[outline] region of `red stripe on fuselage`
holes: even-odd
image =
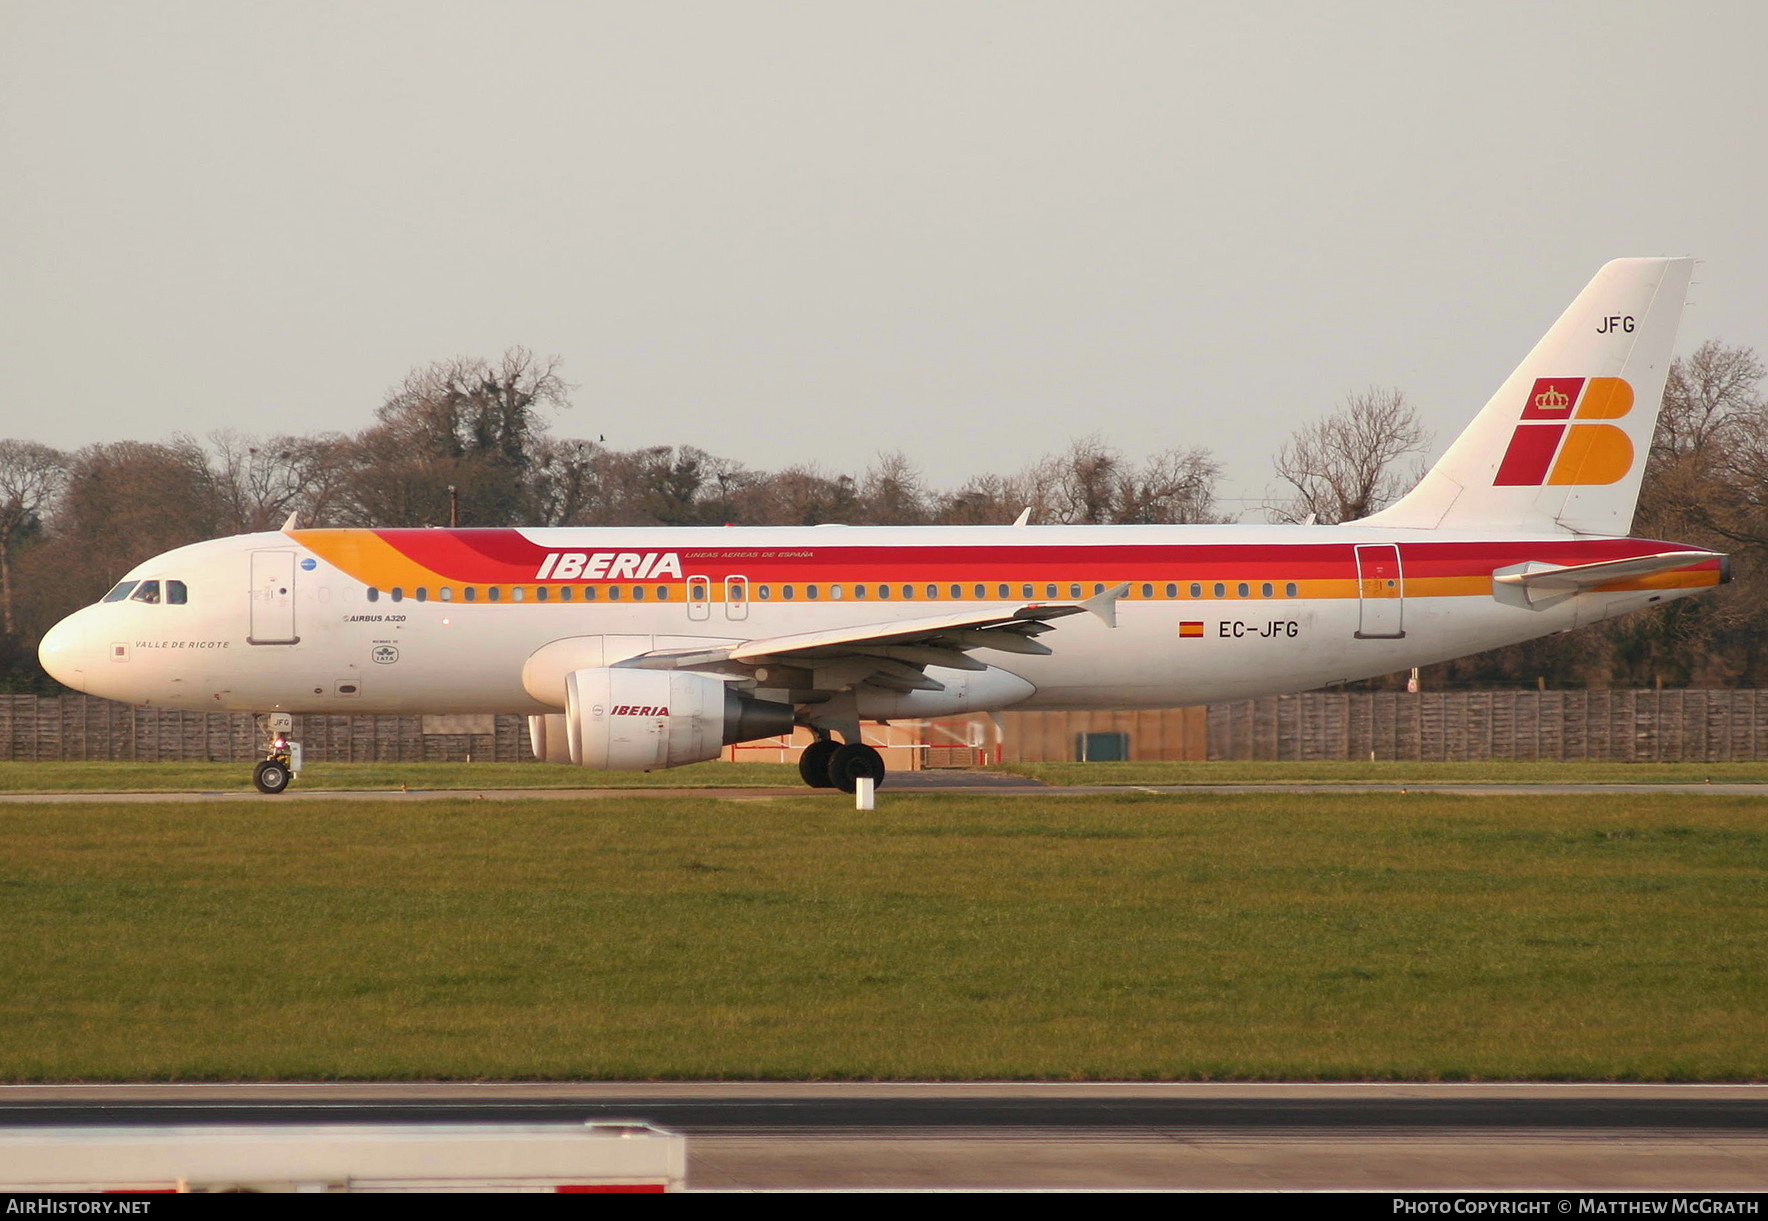
[[[1196,575],[1210,579],[1323,579],[1356,577],[1355,547],[1373,542],[1054,545],[1050,546],[972,546],[933,542],[919,546],[789,545],[776,548],[681,546],[614,530],[544,546],[511,529],[459,530],[401,529],[374,531],[379,538],[445,580],[471,584],[532,584],[548,555],[572,553],[671,553],[680,557],[681,573],[718,580],[737,574],[754,581],[883,580],[963,581],[1169,580]],[[1524,541],[1399,542],[1406,578],[1474,576],[1526,560],[1569,565],[1616,560],[1687,548],[1653,540],[1556,538]]]

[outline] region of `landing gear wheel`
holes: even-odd
[[[273,760],[264,760],[257,764],[253,777],[254,785],[261,793],[276,794],[283,792],[290,783],[291,774],[286,764]]]
[[[882,757],[876,749],[862,743],[843,744],[833,752],[828,764],[828,779],[833,786],[847,793],[855,792],[859,778],[870,777],[877,786],[884,781],[886,770]]]
[[[800,775],[806,784],[814,788],[831,788],[836,784],[830,777],[829,764],[840,745],[831,739],[820,739],[803,749],[799,762]]]

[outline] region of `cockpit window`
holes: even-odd
[[[158,604],[161,600],[160,582],[156,580],[142,581],[129,600]]]
[[[127,598],[138,582],[134,581],[125,581],[120,583],[103,597],[102,602],[111,603],[121,601]]]
[[[165,584],[166,602],[173,605],[184,605],[188,602],[187,588],[184,582],[177,580],[167,580]]]

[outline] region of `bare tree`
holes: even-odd
[[[1718,542],[1768,546],[1768,454],[1768,401],[1760,387],[1768,371],[1754,350],[1707,341],[1690,358],[1673,360],[1650,453],[1639,510],[1640,527],[1656,533],[1701,533]]]
[[[340,434],[322,434],[311,437],[284,436],[263,440],[228,431],[211,434],[209,440],[214,459],[216,487],[226,525],[239,534],[276,529],[293,511],[308,525],[324,521],[353,469],[352,445]]]
[[[358,437],[358,475],[350,483],[347,515],[357,524],[414,526],[447,522],[449,507],[448,487],[459,488],[463,520],[472,524],[511,525],[531,515],[528,480],[545,427],[544,411],[567,406],[571,386],[560,377],[558,357],[539,359],[525,348],[511,347],[495,362],[470,357],[438,362],[413,371],[391,391],[377,413],[378,423]]]
[[[881,454],[866,472],[860,483],[863,521],[873,525],[922,525],[927,519],[926,497],[919,472],[903,453],[897,451]]]
[[[1416,460],[1403,470],[1397,465],[1408,456],[1423,455],[1430,437],[1401,390],[1373,388],[1349,395],[1331,415],[1302,426],[1282,446],[1273,462],[1279,476],[1294,489],[1294,495],[1271,510],[1278,520],[1335,524],[1365,518],[1398,498],[1423,476]]]
[[[61,452],[39,443],[12,439],[0,440],[0,624],[8,636],[15,634],[12,562],[14,548],[23,537],[39,529],[53,502],[65,483],[68,459]]]
[[[1707,340],[1690,358],[1675,357],[1668,373],[1659,418],[1652,445],[1652,457],[1659,462],[1672,461],[1722,445],[1742,427],[1765,414],[1761,383],[1768,371],[1753,348],[1728,347],[1716,340]]]
[[[1126,524],[1195,523],[1219,520],[1214,509],[1215,486],[1221,468],[1207,449],[1196,448],[1164,451],[1137,465],[1095,435],[1074,440],[1066,451],[1045,457],[1004,484],[1009,500],[1032,509],[1035,522],[1053,524]]]

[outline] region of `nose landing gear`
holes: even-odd
[[[259,762],[256,766],[253,778],[254,785],[261,792],[268,794],[275,794],[283,792],[290,782],[292,775],[286,755],[279,757],[273,757]]]
[[[255,765],[253,783],[257,790],[266,794],[278,794],[284,791],[299,770],[300,745],[290,740],[288,735],[292,730],[292,716],[286,712],[256,717],[267,738],[266,757]]]

